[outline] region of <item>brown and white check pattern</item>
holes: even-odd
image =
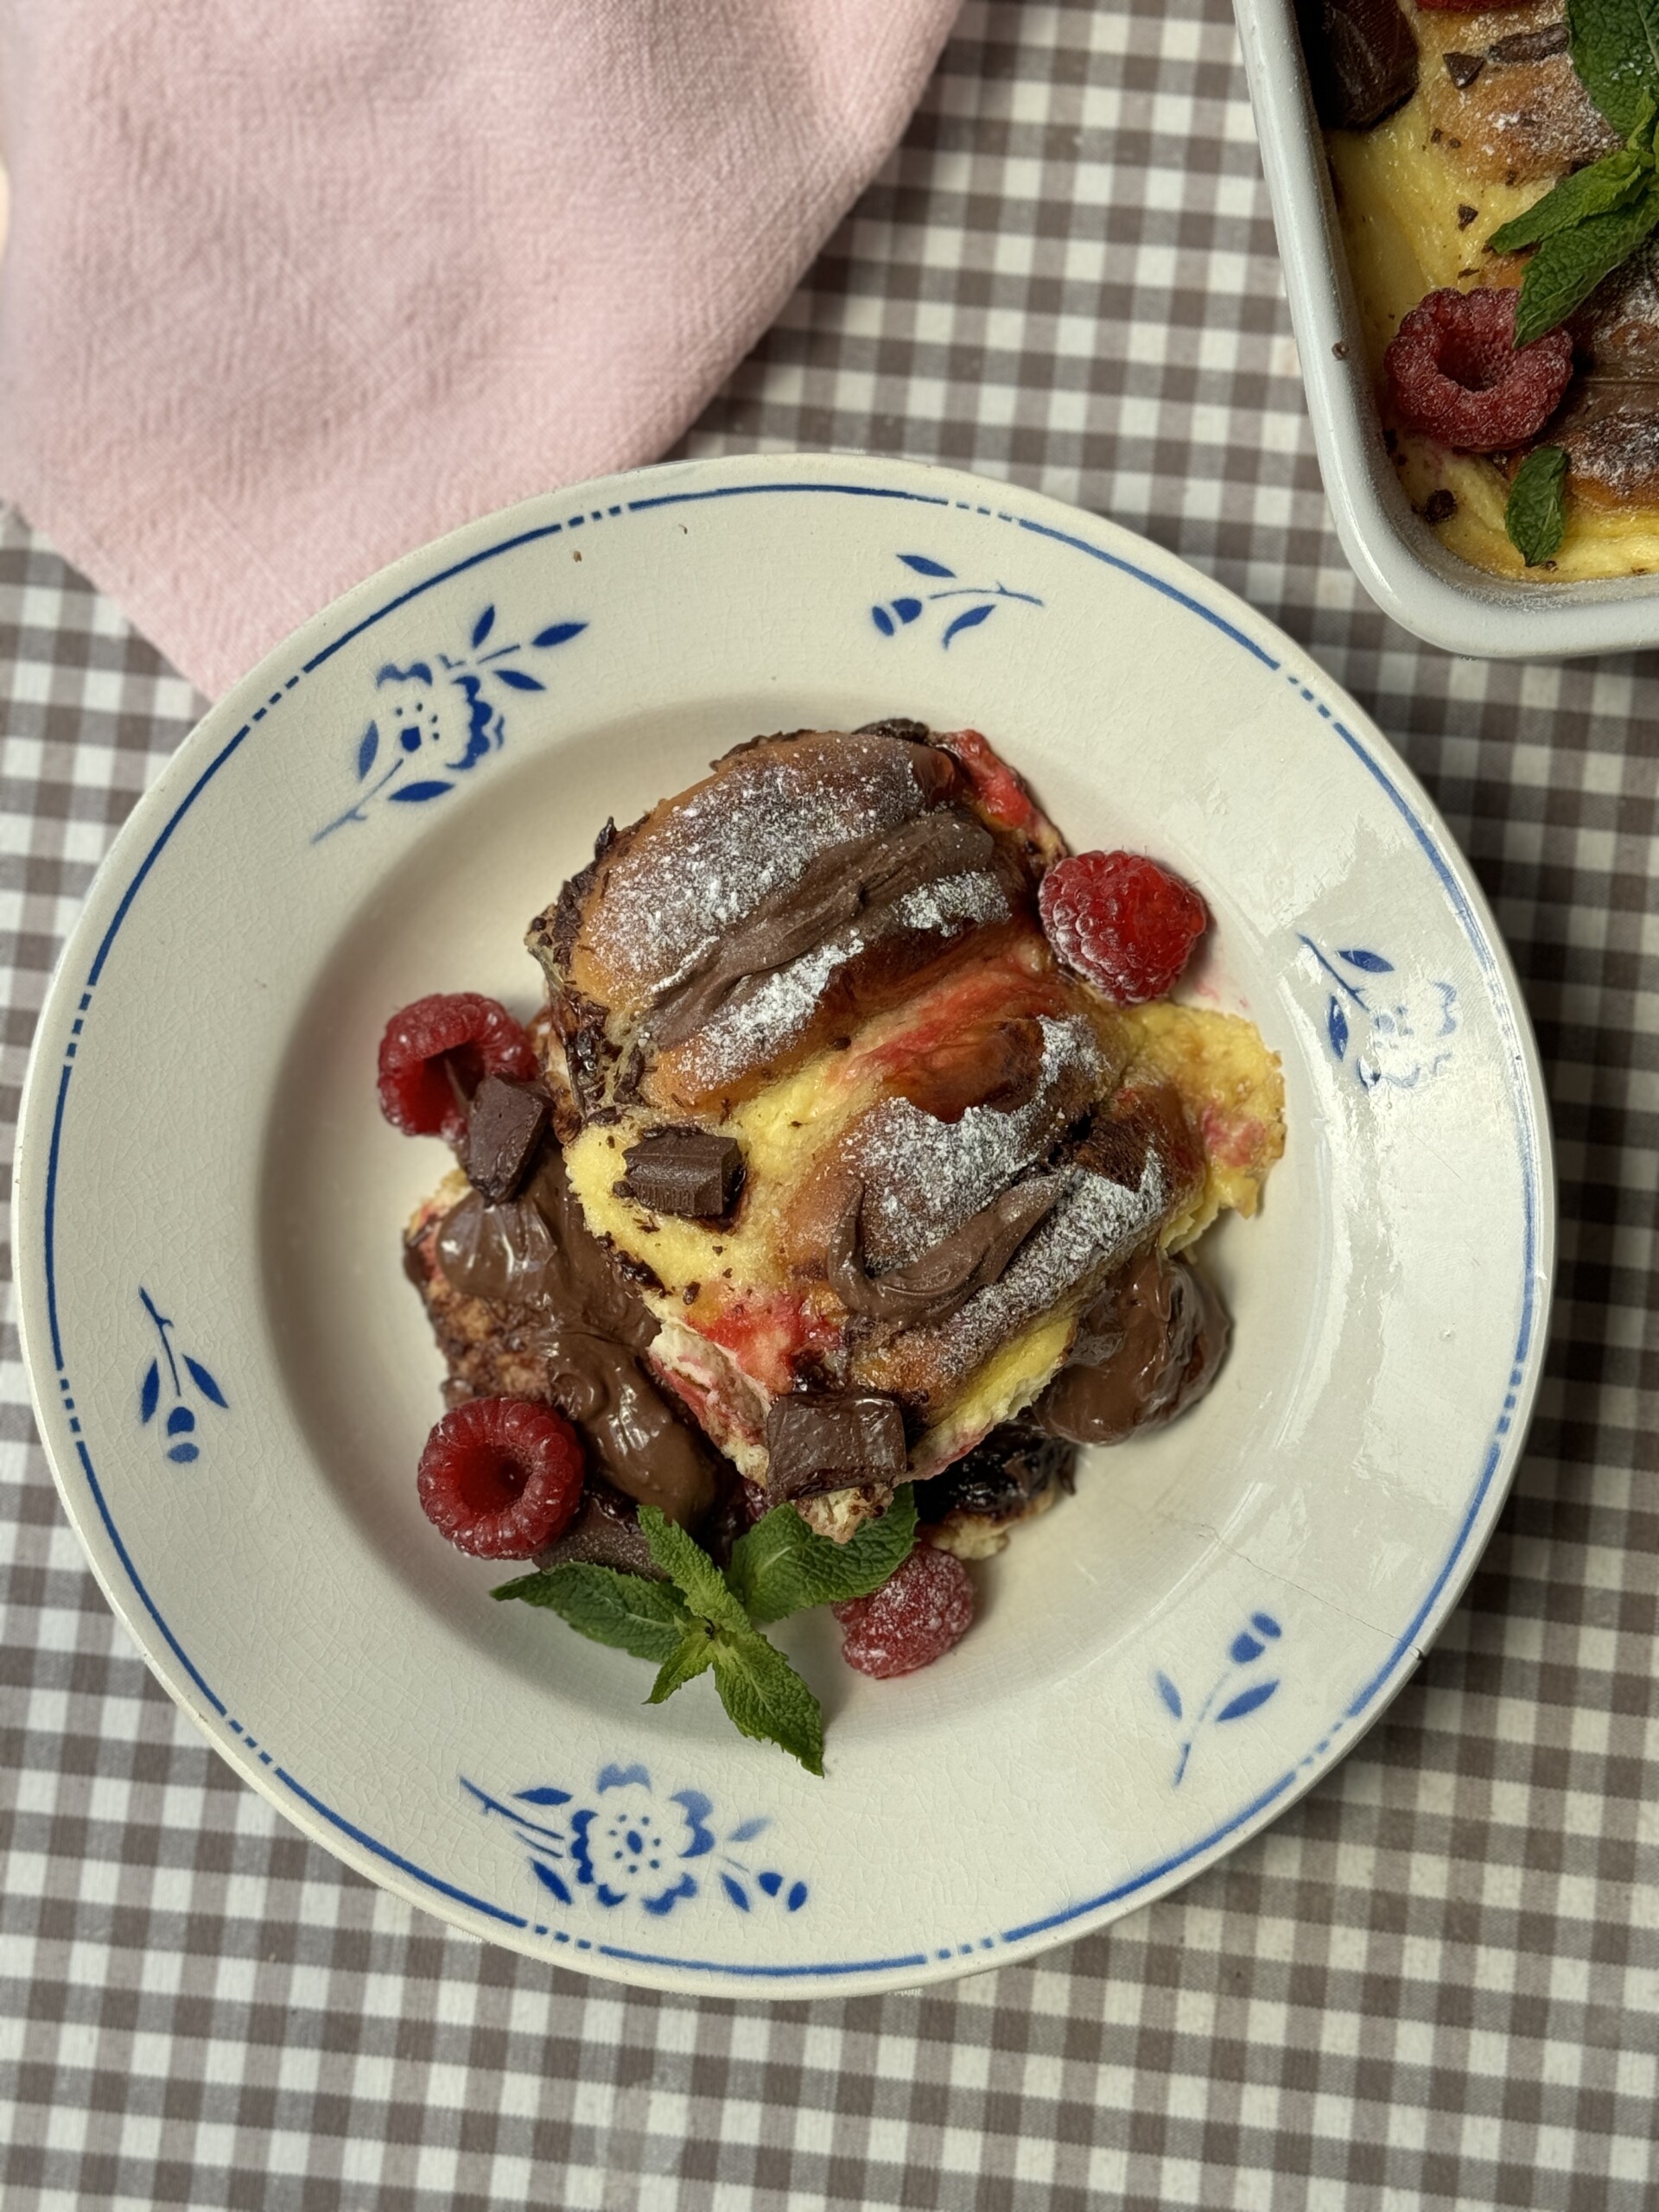
[[[0,1345],[0,2202],[10,2212],[79,2208],[594,2208],[594,2212],[1082,2212],[1084,2207],[1211,2212],[1445,2212],[1452,2206],[1644,2212],[1659,2202],[1659,676],[1642,660],[1492,668],[1422,649],[1372,611],[1340,559],[1315,468],[1231,23],[1223,0],[970,1],[921,114],[771,334],[685,442],[691,453],[843,444],[944,460],[1037,486],[1144,530],[1273,613],[1366,702],[1429,785],[1479,871],[1516,957],[1547,1062],[1560,1145],[1563,1259],[1548,1382],[1517,1489],[1471,1590],[1418,1675],[1335,1775],[1261,1837],[1178,1895],[1041,1961],[921,1994],[769,2005],[631,1994],[483,1948],[385,1896],[303,1840],[215,1759],[147,1675],[83,1567],[35,1442],[13,1331]],[[117,613],[15,518],[0,518],[0,961],[6,987],[0,1106],[9,1124],[54,952],[110,836],[199,704]]]

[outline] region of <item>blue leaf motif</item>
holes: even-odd
[[[1280,1637],[1283,1632],[1280,1624],[1271,1616],[1258,1611],[1250,1616],[1251,1624],[1262,1637],[1275,1639]]]
[[[454,787],[448,782],[440,779],[423,779],[391,790],[387,794],[390,799],[404,803],[416,804],[427,802],[444,795]]]
[[[513,1793],[518,1801],[541,1806],[558,1806],[570,1802],[571,1793],[550,1785],[543,1785]]]
[[[359,746],[357,756],[357,772],[360,780],[366,777],[378,754],[379,736],[377,722],[372,721],[366,728]]]
[[[1217,1723],[1230,1721],[1243,1717],[1257,1709],[1274,1695],[1280,1685],[1277,1678],[1253,1685],[1228,1701],[1214,1716]]]
[[[142,1383],[140,1402],[141,1424],[147,1425],[154,1417],[158,1406],[160,1381],[158,1363],[152,1358],[146,1370]]]
[[[992,604],[986,603],[970,608],[954,619],[944,632],[942,645],[946,650],[955,636],[985,622],[995,610]]]
[[[540,680],[519,670],[505,667],[499,667],[493,671],[499,680],[514,689],[522,691],[543,691],[547,688]]]
[[[196,1425],[194,1413],[186,1405],[178,1405],[171,1409],[166,1419],[165,1430],[169,1436],[185,1435],[194,1432]]]
[[[776,1897],[782,1886],[783,1878],[780,1873],[769,1870],[761,1872],[758,1878],[760,1888],[767,1896]]]
[[[729,1899],[735,1907],[747,1913],[751,1910],[751,1902],[747,1892],[736,1880],[723,1872],[721,1876],[721,1886]]]
[[[707,1821],[713,1810],[713,1802],[701,1791],[687,1789],[673,1793],[672,1801],[682,1807],[691,1831],[691,1839],[680,1856],[686,1859],[702,1855],[714,1849],[715,1838]]]
[[[1362,972],[1370,974],[1393,973],[1393,963],[1374,951],[1356,948],[1338,950],[1338,957]]]
[[[194,1442],[181,1441],[170,1447],[166,1455],[169,1461],[180,1464],[187,1464],[194,1461],[200,1456],[199,1448]]]
[[[807,1901],[808,1889],[804,1881],[797,1880],[791,1886],[785,1899],[786,1908],[791,1913],[798,1910]]]
[[[559,645],[582,633],[588,626],[586,622],[572,621],[552,625],[536,634],[531,643],[537,648],[548,648]]]
[[[1236,1665],[1248,1664],[1262,1655],[1264,1646],[1257,1638],[1246,1632],[1236,1637],[1230,1648],[1230,1657]]]
[[[728,1840],[734,1842],[745,1842],[753,1840],[760,1834],[771,1823],[766,1816],[754,1816],[744,1821],[732,1832]]]
[[[897,556],[902,563],[917,574],[937,579],[953,579],[956,572],[941,563],[918,554],[901,554]]]
[[[895,632],[893,620],[885,607],[878,605],[871,608],[872,620],[881,634],[890,637]]]
[[[222,1408],[227,1408],[227,1402],[217,1381],[200,1362],[187,1354],[184,1357],[184,1363],[196,1386],[210,1402]]]
[[[650,1772],[643,1764],[635,1763],[626,1767],[615,1763],[608,1763],[601,1770],[596,1780],[595,1789],[601,1794],[613,1788],[626,1787],[636,1783],[648,1789],[652,1787]]]
[[[1326,1020],[1327,1030],[1334,1053],[1339,1061],[1344,1058],[1349,1040],[1349,1027],[1344,1012],[1338,1000],[1333,995],[1329,1001]]]
[[[907,625],[917,620],[923,613],[923,603],[913,597],[903,596],[893,601],[893,611],[897,614],[903,624]]]
[[[1154,1674],[1154,1682],[1160,1699],[1173,1718],[1179,1720],[1184,1717],[1184,1709],[1179,1689],[1166,1675],[1160,1671]]]
[[[471,634],[471,645],[475,649],[481,645],[491,633],[495,620],[495,609],[493,604],[486,607],[475,623]]]
[[[532,1858],[531,1863],[535,1874],[545,1887],[567,1905],[572,1903],[571,1894],[564,1881],[558,1873],[538,1859]]]

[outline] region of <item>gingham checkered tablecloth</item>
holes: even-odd
[[[1311,447],[1249,114],[1225,0],[1052,5],[972,0],[909,137],[767,338],[685,442],[691,453],[843,444],[947,461],[1039,487],[1150,533],[1274,615],[1365,702],[1434,793],[1482,877],[1517,959],[1547,1062],[1560,1147],[1562,1264],[1548,1382],[1515,1496],[1469,1592],[1421,1672],[1338,1772],[1258,1839],[1177,1895],[1041,1961],[919,1993],[766,2005],[632,1993],[482,1948],[349,1874],[232,1776],[154,1684],[92,1584],[35,1446],[13,1329],[1,1348],[0,1808],[7,1851],[0,1923],[0,2205],[33,2207],[593,2207],[613,2212],[1142,2209],[1530,2207],[1639,2212],[1659,2202],[1659,1696],[1656,1693],[1656,1188],[1659,1168],[1659,921],[1652,915],[1659,678],[1642,660],[1491,668],[1421,648],[1371,610],[1338,554]],[[110,836],[200,706],[139,637],[15,517],[0,517],[4,1115],[10,1123],[50,964]]]

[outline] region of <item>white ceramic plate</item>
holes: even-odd
[[[1344,551],[1364,587],[1383,611],[1421,638],[1453,652],[1481,658],[1548,658],[1643,649],[1659,644],[1659,591],[1653,576],[1552,583],[1510,582],[1485,575],[1449,552],[1412,507],[1384,448],[1360,318],[1355,304],[1325,147],[1312,104],[1297,29],[1295,0],[1233,0],[1322,475]]]
[[[1379,734],[1287,638],[1171,556],[1098,519],[986,482],[890,461],[797,455],[681,464],[553,495],[459,532],[347,594],[211,711],[136,810],[99,879],[41,1016],[17,1158],[17,1249],[27,1350],[40,1422],[67,1506],[105,1588],[164,1684],[231,1762],[300,1827],[376,1881],[480,1936],[597,1973],[665,1986],[795,1993],[912,1984],[1028,1955],[1167,1891],[1258,1828],[1344,1754],[1418,1660],[1485,1541],[1509,1480],[1539,1370],[1553,1243],[1547,1122],[1533,1045],[1482,898],[1427,801]],[[449,1550],[423,1521],[412,1479],[441,1369],[398,1261],[401,1223],[446,1163],[440,1146],[397,1138],[377,1115],[374,1050],[389,1011],[428,990],[481,988],[528,1014],[538,995],[520,934],[612,815],[625,821],[754,731],[857,723],[891,712],[986,730],[1077,843],[1149,848],[1204,887],[1217,923],[1193,990],[1253,1017],[1285,1059],[1290,1142],[1257,1221],[1229,1223],[1206,1249],[1236,1313],[1235,1347],[1214,1391],[1189,1418],[1086,1466],[1077,1494],[983,1571],[981,1619],[956,1654],[911,1680],[872,1683],[841,1666],[827,1619],[780,1631],[827,1707],[828,1779],[733,1734],[706,1680],[646,1710],[645,1668],[486,1593],[501,1571]]]

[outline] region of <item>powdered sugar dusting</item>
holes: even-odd
[[[1012,1112],[986,1103],[968,1109],[955,1123],[938,1119],[903,1097],[884,1100],[858,1125],[852,1157],[865,1182],[862,1227],[866,1256],[879,1267],[902,1266],[918,1257],[992,1201],[1046,1152],[1065,1122],[1098,1087],[1103,1071],[1093,1027],[1082,1015],[1039,1017],[1044,1052],[1033,1098]]]
[[[940,1363],[957,1380],[973,1370],[1022,1328],[1084,1286],[1090,1294],[1129,1261],[1155,1230],[1168,1210],[1170,1187],[1157,1153],[1149,1150],[1137,1189],[1078,1168],[1062,1171],[1071,1185],[1021,1247],[1000,1280],[977,1294],[946,1322],[912,1333],[915,1340],[931,1344]]]
[[[601,906],[591,926],[594,948],[621,983],[648,984],[655,995],[676,989],[729,930],[753,912],[766,899],[798,881],[811,861],[839,843],[895,830],[923,811],[924,795],[909,765],[912,748],[894,741],[840,736],[829,747],[804,741],[731,763],[712,784],[680,799],[656,834],[622,855],[607,874]]]
[[[703,1086],[715,1086],[785,1050],[805,1029],[837,971],[875,943],[898,931],[922,932],[947,937],[968,926],[1002,921],[1009,915],[1007,899],[998,879],[988,871],[975,871],[921,886],[887,907],[878,909],[780,969],[745,981],[686,1048],[690,1072]]]

